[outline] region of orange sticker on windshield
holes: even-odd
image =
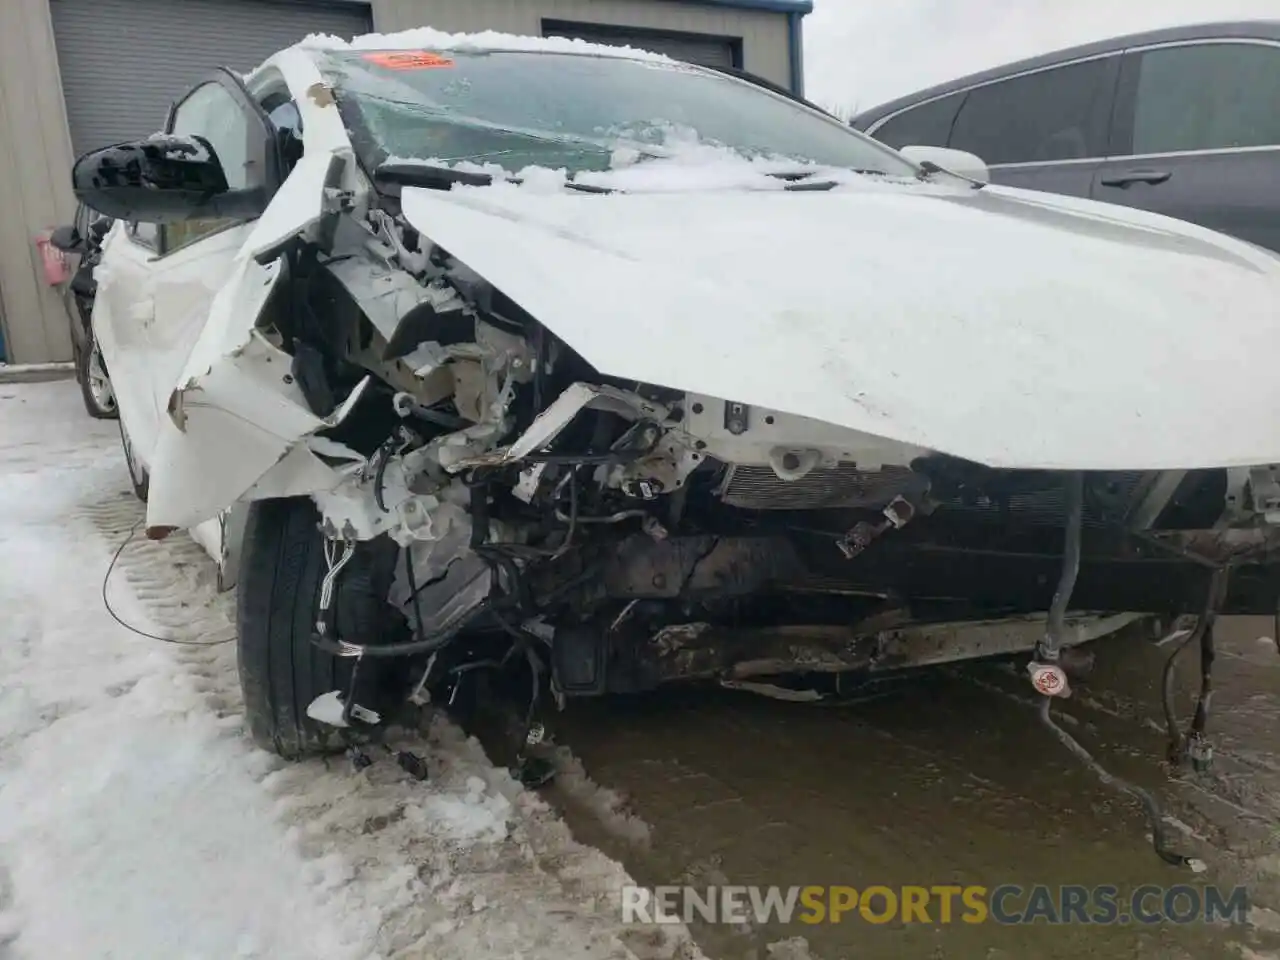
[[[382,67],[394,70],[412,70],[446,68],[455,66],[455,61],[435,53],[420,51],[402,51],[388,52],[384,51],[364,54],[363,59]]]

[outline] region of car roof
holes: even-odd
[[[1200,23],[1164,28],[1119,36],[1072,47],[1005,64],[927,88],[882,104],[860,113],[850,122],[855,128],[864,129],[875,121],[912,105],[987,82],[1069,61],[1120,51],[1128,47],[1193,40],[1230,39],[1256,39],[1280,42],[1280,20],[1254,20]]]

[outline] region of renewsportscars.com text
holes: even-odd
[[[699,888],[682,886],[624,887],[622,891],[622,920],[628,923],[785,923],[952,924],[1140,924],[1245,923],[1249,905],[1247,888],[1144,885],[1125,891],[1115,886],[1005,884],[991,887],[978,885],[882,886],[716,886]]]

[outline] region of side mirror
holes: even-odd
[[[990,172],[986,163],[979,157],[969,152],[940,147],[912,145],[903,147],[898,151],[905,157],[918,165],[932,164],[947,172],[963,178],[985,184],[990,182]]]
[[[202,137],[158,135],[146,139],[118,144],[85,154],[76,161],[72,176],[74,193],[83,204],[110,218],[149,223],[176,223],[194,219],[219,218],[254,219],[265,210],[267,198],[263,188],[230,190],[222,165],[211,145]]]
[[[64,253],[81,254],[86,246],[84,240],[73,225],[64,225],[56,228],[50,233],[49,244]]]

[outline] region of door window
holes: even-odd
[[[1132,154],[1143,154],[1280,145],[1280,49],[1268,45],[1239,43],[1218,43],[1156,49],[1141,54],[1134,110]]]
[[[170,132],[178,135],[203,137],[208,141],[223,168],[229,189],[242,190],[261,185],[264,173],[251,158],[251,137],[256,133],[255,118],[248,116],[228,89],[216,82],[208,82],[196,88],[176,107]],[[164,225],[164,250],[168,252],[226,228],[238,221],[225,218],[209,218]]]
[[[1106,134],[1114,85],[1115,60],[1108,58],[1072,64],[982,86],[971,90],[956,120],[948,147],[974,153],[990,164],[1049,162],[1105,156]]]
[[[155,251],[159,251],[159,228],[156,224],[136,222],[129,225],[128,232],[129,237],[136,243],[148,249]]]
[[[966,94],[958,93],[925,103],[907,110],[894,116],[875,130],[873,137],[896,149],[912,145],[946,147],[950,138],[953,124]]]
[[[283,176],[287,177],[303,154],[303,122],[297,104],[290,98],[287,88],[269,93],[258,101],[269,121],[280,152]]]

